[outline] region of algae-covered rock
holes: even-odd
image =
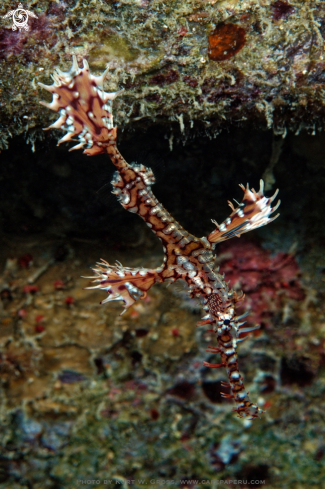
[[[240,367],[252,399],[265,411],[261,418],[242,422],[232,411],[234,401],[222,398],[225,369],[207,369],[202,362],[220,362],[218,354],[206,353],[207,345],[214,345],[214,335],[204,327],[195,328],[202,315],[200,307],[180,288],[157,285],[120,317],[122,302],[98,305],[106,296],[104,291],[85,290],[91,280],[80,277],[93,274],[89,269],[101,258],[132,267],[157,267],[164,256],[150,229],[136,215],[126,212],[108,191],[103,203],[98,201],[96,191],[111,179],[108,158],[91,158],[50,142],[37,143],[34,154],[21,137],[3,154],[0,199],[0,422],[0,484],[7,489],[80,487],[86,485],[157,488],[171,480],[176,487],[218,486],[215,481],[245,481],[236,487],[260,486],[282,489],[312,486],[323,489],[324,443],[324,340],[325,336],[323,222],[325,172],[322,158],[325,143],[323,135],[276,138],[269,131],[233,130],[211,139],[175,144],[172,153],[157,126],[146,134],[135,133],[120,149],[129,162],[144,148],[166,155],[166,162],[156,166],[157,183],[152,189],[173,216],[190,231],[201,237],[212,229],[211,218],[220,220],[228,215],[226,199],[242,196],[237,183],[249,181],[255,187],[266,168],[271,171],[270,187],[276,181],[282,201],[280,217],[265,228],[217,246],[217,264],[233,288],[245,290],[244,309],[251,309],[247,325],[261,324],[238,349]]]
[[[108,65],[112,68],[106,85],[111,89],[125,87],[126,93],[117,103],[116,114],[119,126],[131,127],[132,123],[139,121],[146,128],[157,120],[167,125],[172,121],[178,121],[184,137],[198,121],[212,135],[219,128],[249,120],[283,134],[289,129],[299,130],[303,127],[312,131],[323,126],[324,116],[324,96],[323,92],[325,4],[319,0],[290,2],[265,0],[226,1],[206,0],[167,1],[161,0],[124,0],[67,2],[39,2],[28,6],[37,17],[28,19],[29,30],[12,30],[12,17],[2,18],[0,27],[1,131],[1,145],[6,148],[9,136],[24,133],[30,142],[41,136],[41,128],[47,126],[49,117],[39,105],[40,93],[37,81],[48,82],[55,66],[67,70],[70,66],[72,54],[88,59],[91,68],[99,73]],[[4,16],[13,9],[12,2],[5,0],[0,7],[0,14]]]
[[[235,487],[324,488],[324,350],[325,326],[324,293],[324,135],[279,137],[270,131],[253,132],[251,121],[284,135],[288,129],[317,131],[323,125],[323,2],[208,0],[169,1],[151,0],[64,1],[41,2],[27,4],[38,18],[29,18],[30,31],[11,31],[12,18],[1,19],[0,44],[2,145],[6,146],[9,136],[21,134],[1,157],[0,226],[0,483],[5,489],[61,489],[88,485],[132,487],[218,487],[220,481]],[[114,113],[120,131],[130,129],[120,148],[128,161],[138,161],[153,167],[158,180],[154,192],[177,220],[200,237],[213,229],[210,220],[227,216],[226,199],[239,198],[237,183],[249,181],[254,187],[263,174],[268,194],[275,183],[281,189],[281,217],[260,233],[218,247],[217,263],[233,286],[246,292],[245,307],[252,310],[247,322],[262,325],[239,348],[239,363],[252,398],[266,411],[261,418],[246,422],[234,416],[232,400],[223,399],[225,371],[205,368],[202,361],[217,362],[219,357],[205,351],[213,341],[212,333],[195,325],[202,317],[196,302],[185,297],[184,290],[158,286],[123,315],[120,302],[99,306],[106,294],[86,289],[90,267],[102,257],[113,263],[117,259],[127,266],[159,266],[163,253],[142,221],[123,210],[110,194],[111,172],[104,157],[89,158],[46,140],[36,142],[52,115],[37,103],[45,97],[36,82],[49,83],[54,65],[68,71],[72,54],[87,58],[94,73],[100,73],[109,63],[111,70],[106,89],[126,88],[123,97],[117,98]],[[221,128],[250,122],[212,139]],[[17,7],[6,1],[1,6],[1,15]],[[184,147],[181,143],[192,134],[201,136]],[[31,142],[34,153],[24,143]],[[167,163],[158,158],[165,154]]]

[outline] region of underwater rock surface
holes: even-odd
[[[324,2],[318,0],[289,2],[269,0],[188,0],[184,1],[164,0],[116,0],[76,2],[72,0],[47,2],[41,0],[29,8],[38,18],[29,18],[30,31],[20,30],[12,31],[12,18],[1,19],[0,32],[0,77],[1,81],[0,122],[0,145],[5,149],[11,136],[23,134],[33,146],[35,139],[42,137],[41,128],[48,126],[49,116],[39,105],[39,89],[37,82],[49,83],[55,65],[66,71],[70,66],[72,54],[76,54],[79,60],[86,57],[93,72],[101,73],[108,64],[111,68],[110,80],[105,89],[113,90],[124,87],[126,91],[124,97],[116,102],[115,116],[119,127],[133,128],[135,124],[142,128],[147,128],[157,121],[168,128],[175,121],[185,141],[192,128],[202,127],[211,136],[231,124],[242,125],[246,120],[284,135],[288,129],[298,132],[303,128],[311,132],[324,127],[324,51],[325,9]],[[6,0],[0,6],[0,15],[3,16],[13,8],[12,1]]]
[[[322,1],[241,0],[172,0],[40,1],[27,6],[38,18],[29,17],[30,31],[12,30],[12,18],[0,19],[0,143],[1,147],[0,194],[0,486],[6,489],[62,489],[84,485],[133,487],[171,485],[175,487],[217,487],[220,480],[240,488],[252,486],[303,489],[310,486],[324,489],[325,426],[324,375],[325,342],[324,171],[324,53],[325,7]],[[55,137],[40,130],[56,118],[39,105],[40,93],[37,82],[49,83],[54,66],[69,70],[73,53],[88,60],[92,71],[100,75],[108,63],[111,69],[106,90],[126,89],[113,108],[119,131],[119,146],[126,159],[151,166],[158,180],[153,189],[160,201],[187,230],[201,237],[214,229],[209,219],[222,219],[228,215],[227,200],[243,196],[236,184],[248,182],[256,189],[262,176],[269,196],[280,187],[281,216],[265,228],[217,246],[217,263],[235,290],[242,289],[246,295],[242,312],[249,308],[248,325],[262,325],[239,346],[239,363],[251,396],[266,411],[259,420],[245,421],[234,417],[232,401],[222,398],[226,376],[223,369],[207,369],[202,362],[216,362],[218,356],[205,352],[214,335],[195,325],[202,316],[201,307],[180,287],[156,286],[121,317],[121,303],[99,306],[106,294],[88,290],[90,268],[101,258],[132,267],[156,267],[162,260],[161,247],[140,218],[123,210],[111,193],[112,167],[107,157],[86,158],[81,152],[67,153],[67,146],[56,147]],[[6,0],[0,6],[1,17],[17,6]]]
[[[238,349],[240,363],[250,395],[267,412],[251,422],[240,420],[232,413],[233,403],[221,397],[225,371],[203,367],[203,361],[215,362],[217,357],[204,351],[214,338],[203,328],[195,328],[202,314],[196,302],[187,298],[181,288],[154,286],[146,297],[121,316],[121,303],[99,306],[106,294],[83,289],[89,284],[90,267],[102,257],[112,263],[117,260],[127,266],[158,266],[162,258],[160,245],[139,217],[125,212],[110,194],[111,164],[106,157],[87,158],[80,152],[68,153],[66,147],[57,148],[51,138],[37,144],[34,154],[21,136],[9,150],[2,153],[0,192],[0,374],[1,380],[0,483],[7,489],[80,487],[80,480],[99,480],[98,487],[107,487],[106,479],[116,485],[140,487],[138,480],[146,480],[149,488],[161,485],[150,481],[173,480],[176,487],[203,487],[192,480],[247,480],[236,487],[249,487],[251,481],[263,481],[256,486],[284,488],[323,487],[324,443],[324,352],[325,336],[323,222],[325,172],[323,162],[324,134],[278,137],[269,132],[254,132],[250,126],[223,134],[212,140],[203,136],[184,145],[175,138],[172,153],[164,126],[157,126],[146,133],[125,134],[119,147],[128,161],[139,161],[153,168],[158,180],[152,191],[183,226],[200,237],[213,228],[210,219],[222,219],[228,214],[227,199],[242,196],[237,184],[248,182],[256,188],[260,177],[264,175],[268,196],[279,186],[282,201],[280,217],[270,225],[217,247],[218,263],[233,287],[245,290],[245,307],[252,310],[247,323],[262,325]]]

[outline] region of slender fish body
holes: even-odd
[[[229,288],[223,277],[214,266],[215,257],[214,252],[216,244],[270,223],[278,216],[270,217],[279,205],[280,201],[272,208],[272,203],[278,192],[269,198],[264,196],[262,180],[259,192],[240,185],[244,192],[242,203],[235,208],[233,204],[229,202],[232,212],[228,218],[220,224],[212,221],[217,228],[206,237],[198,238],[187,232],[167,211],[152,193],[151,187],[155,180],[152,170],[140,164],[128,164],[118,150],[116,142],[116,129],[113,124],[112,102],[121,92],[108,93],[102,90],[107,70],[99,77],[91,75],[86,60],[83,61],[83,68],[79,68],[75,55],[71,71],[63,72],[57,69],[53,77],[55,82],[50,86],[40,85],[54,95],[50,104],[40,102],[45,106],[59,113],[60,117],[50,128],[62,129],[67,132],[58,144],[78,138],[79,143],[71,149],[86,148],[84,152],[88,155],[107,153],[116,169],[112,182],[113,192],[126,210],[140,216],[161,241],[164,253],[163,263],[155,269],[133,268],[124,267],[120,264],[111,265],[103,260],[94,268],[93,287],[106,291],[108,295],[102,303],[118,300],[123,301],[125,308],[123,312],[137,300],[145,298],[148,290],[157,282],[174,282],[179,279],[187,282],[189,295],[200,299],[206,314],[198,326],[208,325],[215,334],[218,346],[209,346],[207,352],[221,355],[221,364],[203,363],[210,368],[226,367],[231,394],[223,394],[224,397],[233,399],[236,404],[235,410],[240,417],[255,418],[263,411],[251,402],[247,393],[239,370],[237,356],[237,343],[242,340],[239,334],[251,332],[258,327],[244,328],[243,317],[236,317],[236,308],[238,303],[243,300],[243,295]]]

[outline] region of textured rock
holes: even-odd
[[[126,90],[125,96],[117,102],[116,119],[120,127],[149,127],[157,120],[168,126],[175,122],[175,131],[181,131],[183,140],[201,126],[211,135],[232,124],[242,124],[248,120],[284,135],[289,128],[297,131],[306,127],[311,133],[324,125],[324,97],[323,92],[325,11],[324,2],[299,0],[292,5],[283,1],[257,0],[234,1],[190,0],[185,2],[156,0],[130,0],[76,3],[68,0],[64,2],[40,2],[30,8],[39,18],[29,20],[30,31],[11,31],[11,19],[2,19],[0,28],[1,126],[1,144],[5,148],[9,136],[24,133],[31,143],[41,135],[40,128],[48,126],[48,114],[38,105],[39,97],[38,80],[47,83],[54,67],[69,69],[72,53],[88,59],[92,71],[102,72],[108,63],[112,67],[106,89],[114,90],[123,86]],[[208,52],[209,36],[218,32],[226,46],[228,59],[214,62]],[[0,9],[2,16],[12,8],[12,2],[5,0]],[[220,33],[223,25],[234,26],[224,40]],[[240,41],[233,32],[241,32]],[[219,40],[214,37],[215,50]]]
[[[122,316],[120,303],[98,306],[105,294],[84,289],[89,269],[100,257],[129,266],[157,266],[162,259],[160,248],[143,222],[108,198],[110,187],[98,201],[96,191],[111,178],[106,159],[85,157],[81,152],[67,153],[65,147],[56,148],[53,142],[38,143],[33,154],[21,139],[2,155],[0,203],[1,242],[0,311],[1,444],[0,481],[8,489],[75,487],[78,480],[101,480],[99,487],[107,487],[103,480],[121,481],[154,480],[214,480],[266,480],[266,485],[279,488],[302,488],[309,484],[322,488],[324,448],[324,336],[325,332],[323,226],[324,191],[323,135],[274,138],[270,132],[230,131],[212,139],[176,144],[172,153],[161,126],[144,135],[136,132],[120,148],[130,162],[134,158],[154,167],[157,154],[165,154],[166,162],[156,165],[157,182],[152,189],[172,214],[189,230],[204,236],[213,228],[209,218],[221,219],[227,215],[227,198],[242,196],[237,183],[249,181],[253,186],[268,168],[268,185],[281,187],[281,216],[267,228],[251,233],[250,240],[241,238],[217,247],[218,262],[233,286],[245,289],[246,303],[253,310],[247,321],[263,325],[239,347],[240,362],[249,391],[267,413],[251,424],[243,423],[232,414],[233,403],[221,398],[223,371],[203,368],[203,361],[217,362],[219,358],[204,351],[214,338],[196,325],[202,311],[178,289],[153,286],[146,301],[140,301]],[[144,146],[152,153],[148,160],[135,157]]]
[[[101,480],[99,487],[107,487],[106,480],[137,487],[141,478],[154,487],[166,480],[175,480],[174,486],[189,487],[185,480],[248,480],[265,480],[270,487],[300,489],[312,485],[323,489],[324,436],[324,344],[325,326],[324,295],[324,135],[276,137],[270,131],[254,132],[250,124],[212,139],[222,127],[247,121],[285,133],[286,128],[323,127],[322,44],[323,6],[320,2],[295,2],[294,7],[282,2],[165,2],[147,0],[127,2],[40,2],[30,7],[39,17],[28,34],[10,32],[10,20],[1,20],[1,121],[4,137],[29,130],[1,155],[0,202],[0,391],[0,484],[9,489],[75,487],[80,480]],[[263,328],[239,347],[240,360],[250,392],[267,412],[252,424],[240,422],[231,412],[232,403],[221,398],[223,371],[204,369],[202,361],[218,361],[204,351],[212,338],[195,324],[200,317],[196,303],[184,298],[184,291],[154,287],[146,298],[120,317],[121,305],[99,306],[101,293],[83,290],[88,280],[80,279],[101,256],[112,262],[117,259],[127,266],[158,266],[162,257],[150,232],[138,218],[123,211],[110,195],[111,170],[105,158],[87,158],[80,153],[69,154],[66,147],[57,148],[48,136],[35,144],[35,154],[25,144],[26,136],[33,145],[51,115],[38,105],[37,81],[50,82],[48,75],[55,64],[70,69],[72,53],[88,57],[92,68],[101,72],[108,61],[112,64],[112,75],[106,89],[126,87],[126,94],[116,103],[117,121],[130,130],[124,133],[121,150],[129,161],[136,160],[153,167],[158,179],[153,191],[179,221],[198,236],[211,231],[210,218],[218,219],[227,216],[226,199],[241,196],[236,183],[256,185],[263,175],[268,189],[280,186],[282,203],[280,218],[263,231],[217,250],[219,263],[234,285],[243,287],[253,311],[248,321],[261,323]],[[208,37],[222,21],[245,28],[246,42],[234,56],[219,62],[208,59]],[[13,6],[2,3],[2,15]],[[198,138],[181,145],[192,134]]]

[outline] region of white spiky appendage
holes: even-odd
[[[264,196],[264,182],[260,179],[260,188],[258,192],[249,188],[248,183],[246,188],[241,184],[239,185],[244,192],[243,200],[236,209],[231,202],[227,201],[233,212],[228,218],[219,225],[215,220],[211,221],[216,225],[217,229],[208,236],[208,241],[212,243],[219,243],[235,236],[240,237],[240,235],[252,230],[268,224],[279,216],[279,213],[273,217],[270,217],[278,208],[281,202],[280,199],[274,207],[271,205],[278,193],[278,189],[270,198]]]
[[[83,59],[83,67],[79,68],[76,56],[73,56],[73,63],[71,69],[67,72],[63,72],[57,68],[53,76],[54,83],[49,86],[39,83],[41,87],[53,94],[52,103],[40,102],[44,106],[60,114],[59,119],[46,129],[62,129],[67,133],[59,140],[58,144],[75,139],[72,138],[78,137],[79,143],[70,150],[79,149],[87,145],[85,153],[89,155],[105,153],[105,148],[116,141],[116,130],[113,126],[112,102],[123,90],[109,93],[104,91],[103,86],[108,71],[108,67],[101,76],[95,76],[90,73],[87,61]]]
[[[86,287],[89,289],[94,289],[98,288],[107,292],[109,296],[101,303],[106,303],[114,300],[123,301],[126,308],[130,307],[136,300],[146,298],[147,292],[156,281],[160,281],[154,269],[135,268],[123,267],[119,262],[112,266],[104,260],[102,259],[93,270],[96,276],[83,278],[92,278],[97,285]]]

